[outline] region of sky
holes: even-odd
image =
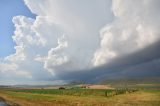
[[[35,15],[31,13],[29,9],[25,6],[23,1],[21,0],[13,0],[15,1],[11,0],[12,1],[8,0],[1,0],[0,5],[0,13],[1,11],[0,18],[1,16],[0,21],[0,49],[0,57],[2,57],[10,55],[10,54],[15,52],[14,47],[14,43],[11,36],[13,35],[14,31],[14,23],[13,25],[12,20],[13,16],[22,15],[30,17],[35,18]]]
[[[160,55],[159,47],[160,33],[159,28],[160,16],[159,12],[160,6],[160,0],[90,0],[23,0],[16,0],[16,2],[8,2],[5,0],[1,0],[0,5],[4,5],[0,8],[1,12],[5,5],[12,5],[0,14],[6,20],[0,19],[1,27],[10,26],[5,28],[6,30],[0,32],[3,36],[0,38],[6,40],[0,41],[1,45],[6,45],[6,47],[0,47],[0,57],[0,84],[63,84],[71,81],[82,80],[90,82],[110,78],[120,78],[127,77],[131,78],[146,77],[160,77]],[[12,11],[6,12],[10,7]],[[21,9],[16,9],[15,7],[19,7]],[[8,12],[8,16],[4,14]]]

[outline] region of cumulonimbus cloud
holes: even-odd
[[[136,0],[133,1],[129,0],[113,0],[112,5],[112,10],[114,14],[115,18],[115,20],[110,24],[109,24],[101,30],[101,40],[100,47],[95,54],[93,61],[93,64],[97,66],[98,65],[104,64],[109,61],[116,57],[127,54],[135,52],[138,50],[142,49],[147,46],[152,44],[159,40],[160,40],[160,33],[158,29],[160,25],[156,22],[160,22],[160,15],[158,12],[158,10],[160,2],[156,0],[155,1],[151,0],[140,0],[142,1]]]
[[[23,16],[17,16],[13,18],[13,22],[15,26],[15,30],[14,32],[13,39],[16,44],[15,49],[16,49],[16,53],[6,57],[1,64],[0,73],[6,65],[3,64],[4,62],[11,66],[15,64],[17,67],[18,72],[23,72],[29,74],[19,74],[22,75],[28,75],[30,79],[37,80],[51,80],[58,79],[57,73],[58,74],[62,72],[64,73],[62,74],[76,72],[80,70],[86,71],[84,70],[92,69],[98,66],[103,65],[109,64],[113,59],[136,52],[160,40],[160,32],[158,28],[160,27],[158,23],[160,21],[159,6],[160,3],[159,0],[117,0],[88,0],[90,1],[82,0],[24,0],[24,2],[32,12],[37,15],[35,19]],[[9,74],[8,70],[7,73]]]

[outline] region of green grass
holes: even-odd
[[[155,93],[160,94],[160,90],[156,89],[157,90],[153,89],[144,89],[146,90],[142,90],[142,91],[150,93]]]
[[[152,89],[146,90],[140,90],[135,92],[133,89],[126,89],[108,90],[104,90],[98,89],[100,90],[94,89],[67,89],[63,90],[53,89],[8,89],[4,90],[0,90],[0,96],[4,97],[6,99],[17,103],[22,105],[23,106],[70,106],[160,106],[160,90],[150,90]]]
[[[10,91],[19,92],[31,93],[38,94],[48,94],[63,95],[68,95],[81,96],[86,95],[84,96],[88,95],[101,96],[105,95],[104,94],[105,90],[96,90],[82,89],[68,89],[64,90],[52,89],[24,89],[22,90],[12,90]]]
[[[80,96],[111,96],[121,94],[127,93],[125,92],[130,93],[135,91],[137,90],[127,89],[122,89],[112,90],[96,89],[67,89],[63,90],[55,89],[17,89],[13,90],[14,89],[8,91],[21,92],[27,93],[40,94],[50,94],[61,95],[65,95]]]

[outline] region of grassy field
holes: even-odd
[[[12,102],[16,103],[22,106],[160,106],[160,90],[141,90],[137,91],[124,89],[118,90],[104,90],[84,89],[68,89],[64,90],[52,89],[1,89],[0,92],[0,96],[9,101]]]

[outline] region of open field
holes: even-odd
[[[132,90],[122,89],[118,90],[90,89],[67,89],[63,90],[53,89],[1,89],[0,92],[0,96],[7,100],[7,101],[16,103],[22,106],[160,106],[160,90],[141,90],[135,91],[137,90]]]

